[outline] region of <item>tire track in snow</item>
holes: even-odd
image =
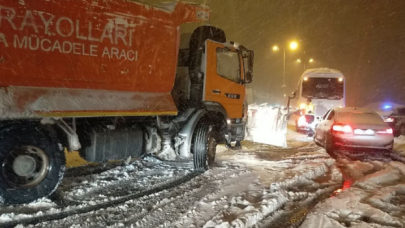
[[[241,175],[233,175],[233,177],[225,181],[221,185],[221,189],[217,190],[217,191],[207,195],[199,202],[195,203],[193,210],[188,211],[180,220],[168,225],[168,227],[208,227],[209,221],[216,217],[221,216],[227,209],[229,204],[229,200],[233,200],[242,193],[249,190],[249,184],[255,183],[257,180],[257,176],[253,173],[245,173]]]
[[[126,227],[136,224],[135,227],[155,227],[168,221],[177,219],[182,212],[186,212],[197,201],[206,195],[215,191],[221,183],[229,179],[247,172],[247,171],[228,170],[223,168],[217,168],[215,172],[220,172],[216,175],[212,175],[212,170],[202,175],[196,177],[190,181],[178,185],[173,188],[156,193],[146,195],[140,198],[123,202],[118,206],[113,204],[112,207],[95,210],[89,213],[73,215],[68,218],[56,221],[46,222],[38,225],[42,227],[68,227],[80,224],[80,227],[103,226],[111,226],[115,227],[124,225]],[[170,210],[175,207],[177,210]],[[190,203],[184,203],[185,200]]]
[[[25,216],[23,215],[17,216],[21,219],[18,219],[3,223],[0,223],[0,227],[14,227],[20,224],[24,225],[35,224],[47,221],[58,220],[74,215],[87,213],[89,212],[98,210],[118,205],[126,202],[127,201],[143,197],[143,196],[148,195],[154,194],[158,192],[172,188],[183,183],[191,180],[202,173],[194,172],[173,181],[148,190],[137,193],[127,195],[123,197],[109,201],[96,204],[92,204],[72,206],[68,206],[65,208],[60,208],[52,210],[50,214],[38,213],[35,215],[31,215]]]
[[[295,185],[296,180],[300,183],[305,183],[305,186],[300,186],[299,189],[307,190],[313,188],[317,178],[324,176],[327,173],[323,171],[326,167],[330,169],[330,180],[327,184],[323,184],[313,192],[306,191],[304,192],[290,190],[285,193],[288,199],[285,204],[281,205],[280,209],[269,214],[255,226],[264,228],[277,226],[278,227],[299,227],[306,217],[306,216],[318,202],[328,197],[337,189],[341,187],[342,181],[339,174],[340,173],[336,166],[332,163],[326,162],[315,170],[312,175],[304,175],[303,177],[308,180],[308,182],[300,181],[294,177],[291,181],[287,180],[279,184],[283,189],[290,188]]]
[[[284,210],[290,201],[295,201],[291,206],[301,205],[306,206],[301,202],[295,202],[300,200],[304,202],[314,202],[322,195],[332,192],[341,186],[341,179],[338,171],[333,173],[330,179],[332,182],[327,184],[323,183],[317,185],[313,188],[313,184],[317,181],[316,179],[324,176],[334,164],[334,160],[329,158],[329,159],[320,161],[318,165],[316,161],[313,166],[298,173],[294,177],[277,182],[274,182],[269,189],[262,189],[259,202],[255,203],[258,205],[253,205],[252,202],[247,202],[246,206],[241,207],[239,211],[232,211],[246,200],[245,196],[241,195],[230,201],[226,207],[221,210],[209,221],[203,227],[214,227],[218,226],[223,227],[274,227],[274,218],[271,217],[276,213],[284,216],[289,215],[293,216],[294,210],[290,208],[292,211],[291,213],[279,212]],[[320,187],[312,193],[308,192],[303,193],[290,191],[289,189],[299,185],[305,190],[318,187]],[[237,219],[228,219],[227,216],[231,216],[235,213],[238,214]],[[303,182],[306,186],[301,186]],[[325,182],[323,180],[319,182]]]
[[[182,196],[182,199],[175,200],[165,205],[152,213],[148,213],[144,219],[145,223],[136,223],[136,226],[145,227],[156,227],[160,226],[167,227],[190,227],[192,226],[201,227],[203,219],[211,215],[204,212],[204,218],[198,218],[192,212],[196,212],[199,202],[204,198],[210,197],[215,198],[221,194],[221,188],[225,188],[233,183],[245,180],[251,184],[253,175],[251,173],[243,171],[242,172],[238,171],[224,179],[218,181],[221,183],[215,183],[211,182],[201,186],[199,189],[196,189]],[[196,225],[185,221],[177,221],[183,217],[193,218],[192,219]],[[221,200],[218,201],[214,202],[216,207],[217,206],[221,207]],[[238,192],[242,189],[234,189]],[[124,225],[128,225],[131,223],[124,223]],[[217,210],[211,210],[211,212],[215,212]]]
[[[171,164],[174,162],[164,162],[153,160],[149,164],[145,161],[141,161],[135,162],[130,165],[115,168],[107,171],[99,175],[67,179],[57,192],[58,197],[62,202],[62,206],[68,206],[86,203],[103,202],[107,200],[120,198],[121,196],[135,193],[143,191],[146,185],[149,188],[153,188],[171,181],[176,178],[182,177],[190,173],[192,169],[190,162],[178,162],[175,164]],[[151,163],[153,167],[148,167]]]

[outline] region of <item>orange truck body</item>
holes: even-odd
[[[151,6],[127,0],[0,0],[0,168],[0,200],[10,204],[28,203],[51,194],[61,182],[66,164],[64,150],[77,151],[81,157],[90,162],[105,162],[109,160],[120,160],[151,155],[164,160],[193,159],[195,170],[207,170],[214,164],[216,143],[225,143],[229,148],[239,149],[244,138],[246,119],[245,86],[252,81],[254,52],[237,43],[227,40],[225,33],[222,29],[207,25],[195,27],[188,41],[188,48],[179,49],[184,37],[179,28],[182,23],[208,21],[210,11],[206,5],[177,2]]]
[[[180,34],[179,25],[183,23],[208,20],[209,12],[207,7],[176,2],[161,8],[152,7],[127,0],[98,0],[88,1],[80,0],[48,1],[26,0],[20,1],[0,0],[0,119],[56,117],[125,116],[177,115],[177,108],[170,93],[174,85]]]

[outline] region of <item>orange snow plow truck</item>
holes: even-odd
[[[180,48],[180,24],[207,21],[211,12],[207,6],[180,2],[151,6],[128,0],[0,0],[0,202],[8,204],[26,203],[51,194],[61,182],[64,175],[66,161],[64,151],[77,151],[88,162],[101,162],[147,156],[155,156],[164,160],[193,159],[195,170],[206,170],[214,163],[216,143],[224,143],[235,150],[244,138],[246,114],[245,85],[252,81],[253,52],[235,42],[227,41],[224,31],[212,26],[198,26],[188,37],[186,48]]]

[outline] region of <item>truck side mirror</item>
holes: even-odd
[[[246,72],[244,82],[244,84],[248,84],[252,82],[253,76],[252,72],[251,71],[247,71],[249,72]]]
[[[245,75],[244,84],[247,84],[252,82],[253,78],[253,74],[254,56],[254,52],[250,50],[245,49],[243,52],[243,57],[245,60],[245,67],[247,67],[247,69],[245,71]]]
[[[254,52],[250,50],[248,52],[248,69],[252,74],[253,76],[253,72],[254,58]]]

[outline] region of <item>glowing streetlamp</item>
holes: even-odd
[[[298,43],[294,41],[292,42],[291,42],[289,46],[291,50],[294,50],[298,48]]]
[[[306,61],[300,60],[302,59],[299,59],[295,60],[299,63],[303,63],[304,69],[305,72],[306,68],[306,63],[309,62],[307,63],[312,63],[315,61],[313,60],[315,59],[311,58]]]
[[[286,48],[283,48],[283,83],[282,87],[284,88],[286,87],[285,78],[285,67],[286,63],[285,65],[286,60],[285,56],[286,56],[285,52]],[[292,42],[288,45],[288,46],[290,50],[294,50],[298,48],[298,43],[294,41]],[[278,51],[281,49],[276,45],[272,47],[273,51]]]

